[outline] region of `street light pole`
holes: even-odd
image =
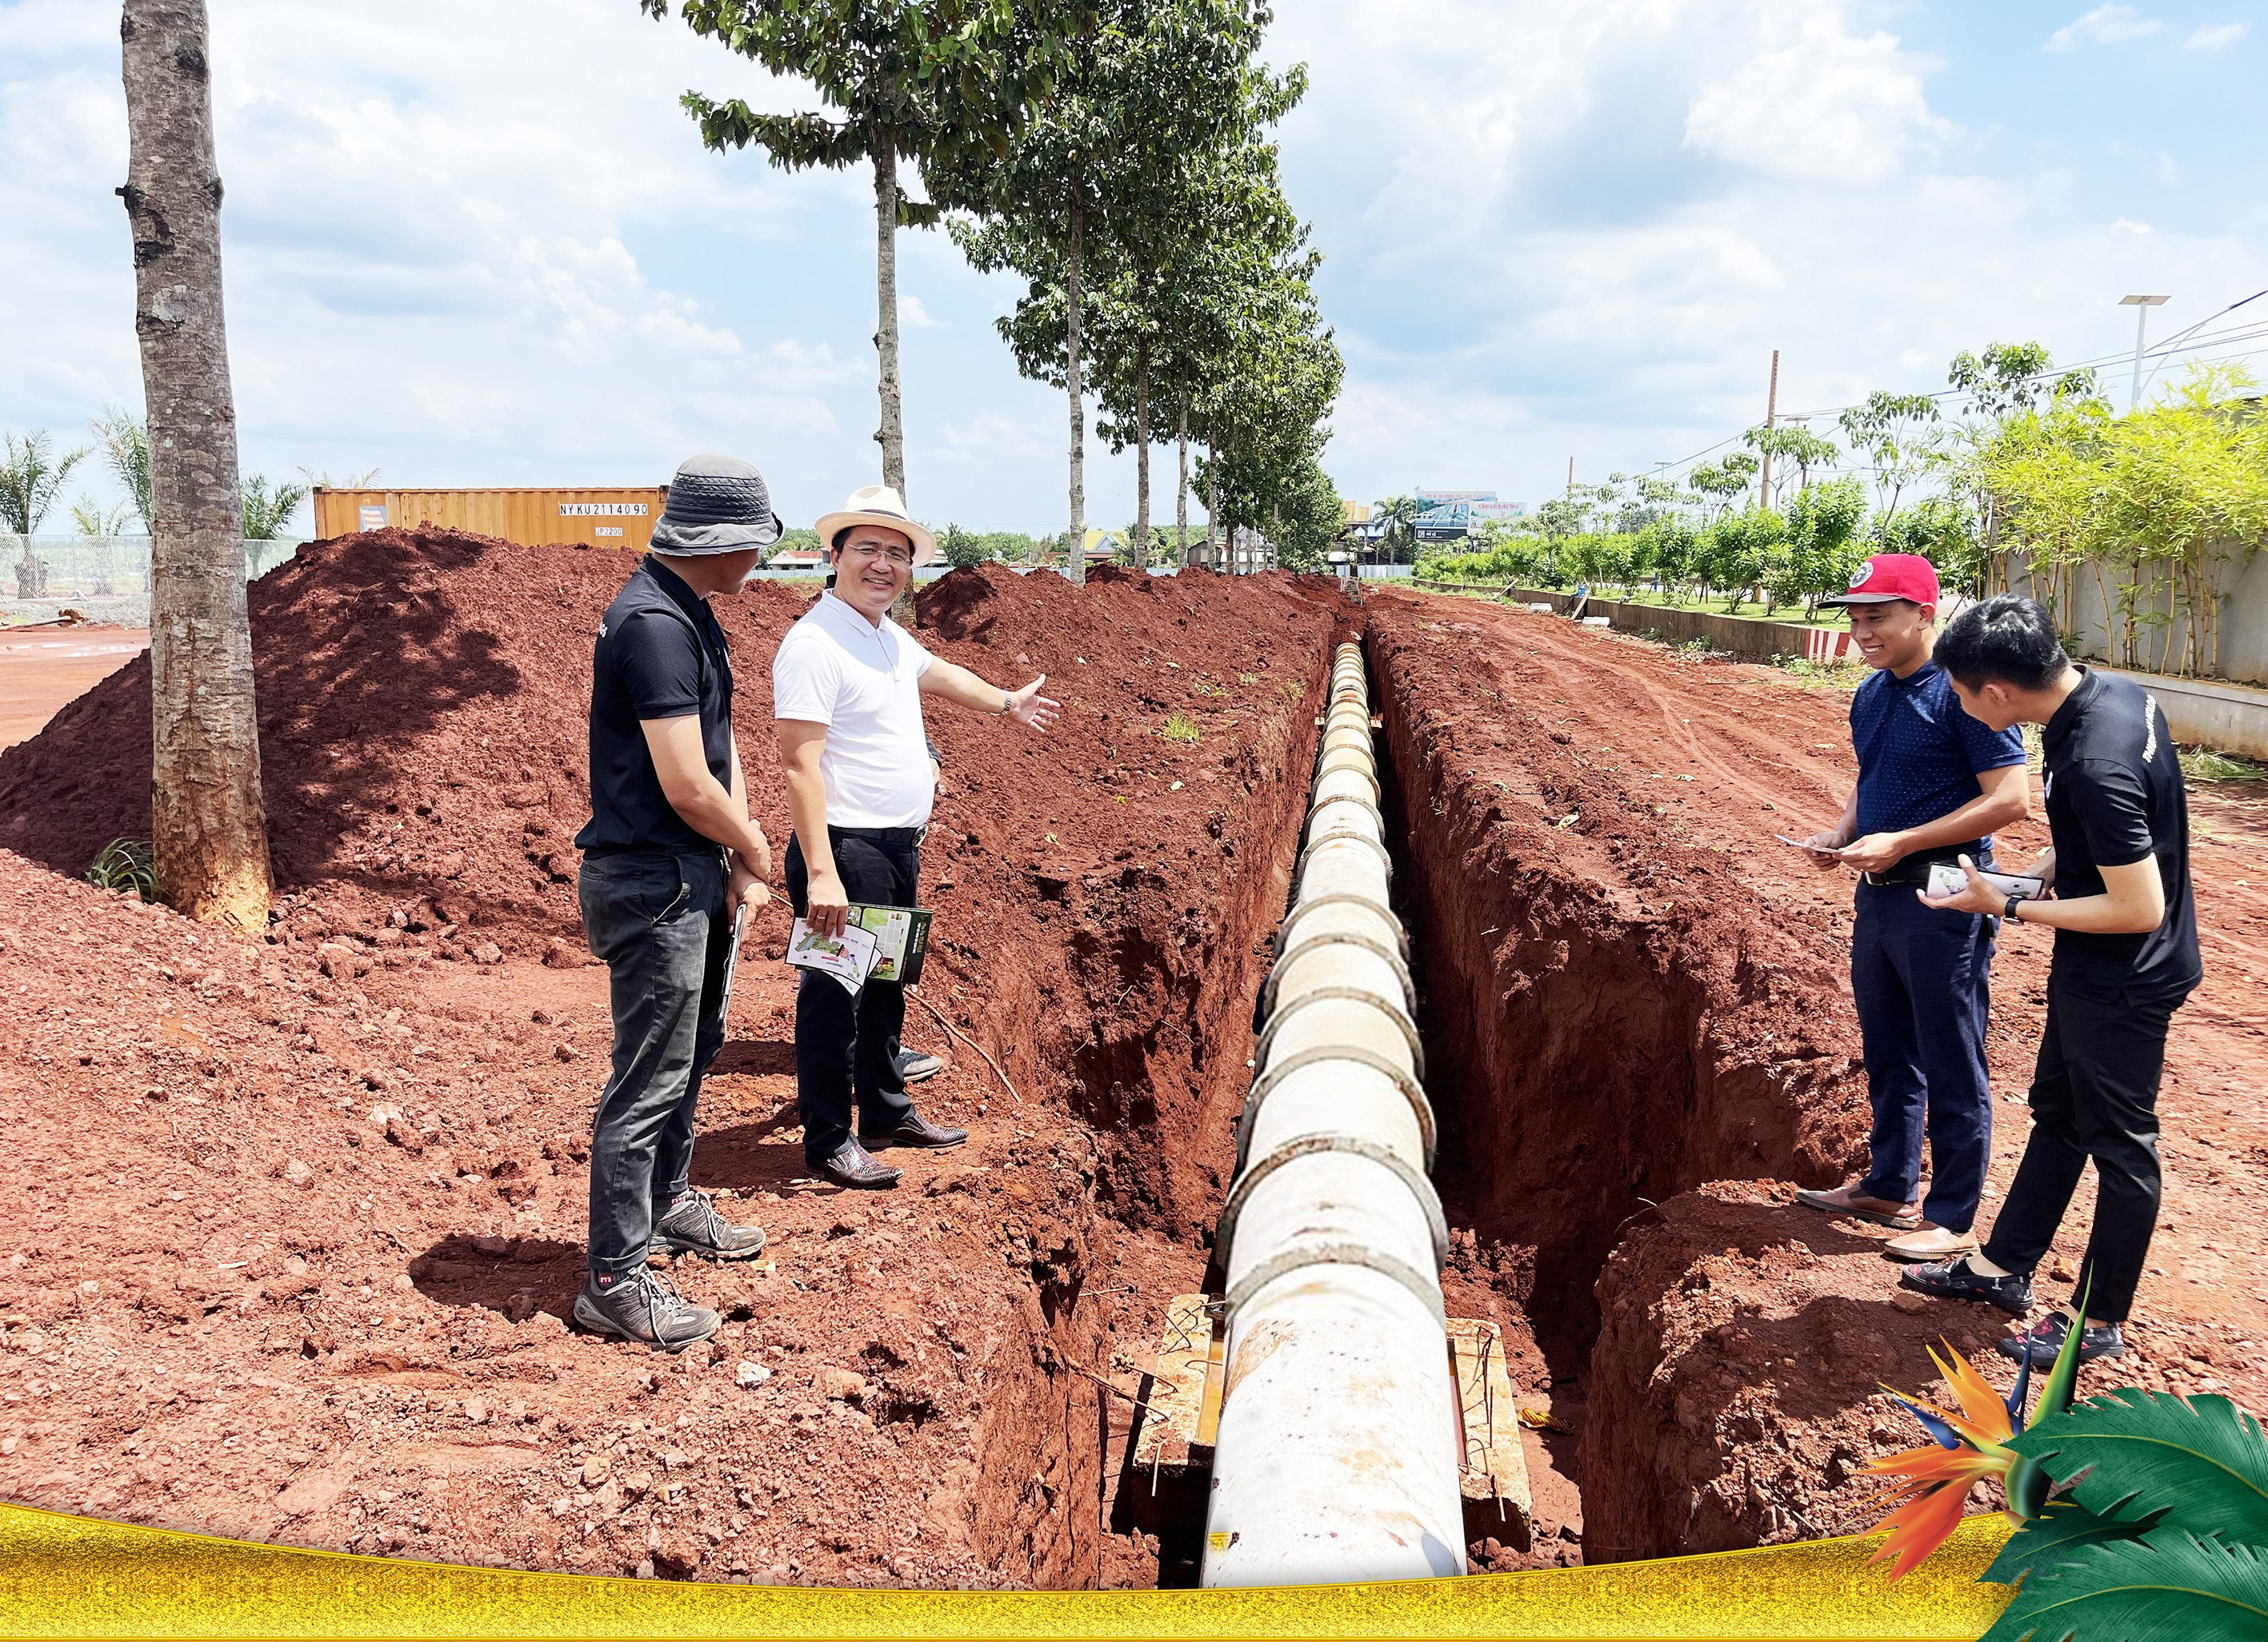
[[[2130,294],[2121,298],[2121,306],[2134,306],[2138,311],[2138,328],[2130,390],[2130,414],[2138,408],[2147,312],[2152,307],[2163,305],[2170,298],[2166,295]]]

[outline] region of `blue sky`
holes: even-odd
[[[1420,486],[1491,489],[1533,503],[1565,482],[1683,460],[1761,416],[1771,350],[1780,349],[1783,411],[1835,408],[1877,386],[1931,390],[1958,349],[2036,337],[2068,362],[2132,347],[2131,290],[2172,293],[2153,326],[2165,335],[2268,283],[2268,17],[2257,4],[1862,4],[1862,0],[1281,0],[1270,55],[1308,63],[1314,87],[1281,133],[1286,185],[1327,257],[1320,291],[1350,367],[1325,463],[1345,494],[1364,500]],[[871,194],[864,173],[781,175],[753,158],[705,154],[674,99],[688,86],[786,108],[809,100],[623,0],[397,0],[363,8],[212,0],[232,366],[247,471],[363,470],[403,484],[654,482],[691,450],[718,447],[758,462],[791,519],[812,518],[876,474]],[[139,404],[124,217],[113,194],[126,166],[114,8],[89,0],[4,0],[0,26],[0,426],[74,431],[109,403]],[[1063,519],[1065,423],[1061,394],[1017,378],[990,323],[1015,298],[1011,281],[971,274],[942,234],[901,236],[909,486],[917,512],[978,527],[1051,528]],[[1090,513],[1131,516],[1133,459],[1090,447]],[[1159,514],[1170,515],[1171,447],[1160,447]]]

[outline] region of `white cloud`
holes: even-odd
[[[897,298],[898,314],[901,326],[907,328],[935,328],[940,322],[932,316],[919,297],[901,293]]]
[[[1683,141],[1701,151],[1750,168],[1786,176],[1869,183],[1897,171],[1904,148],[1917,136],[1951,129],[1929,112],[1918,64],[1884,32],[1859,38],[1846,32],[1840,18],[1829,13],[1804,18],[1793,39],[1745,58],[1730,74],[1705,86],[1689,105]]]
[[[2225,49],[2247,35],[2251,26],[2248,21],[2237,20],[2221,24],[2199,26],[2183,41],[2183,50],[2189,52],[2216,53]]]
[[[2155,34],[2163,26],[2160,19],[2145,16],[2129,5],[2105,3],[2051,34],[2042,49],[2056,53],[2071,52],[2084,44],[2114,45],[2132,41]]]

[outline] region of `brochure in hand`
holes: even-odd
[[[797,917],[792,928],[786,960],[789,964],[828,973],[855,995],[870,977],[907,984],[919,981],[925,956],[928,932],[932,916],[929,909],[850,904],[848,923],[840,939],[815,936],[804,918]]]

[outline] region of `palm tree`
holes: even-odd
[[[37,598],[44,592],[45,566],[33,554],[31,540],[49,511],[72,468],[89,453],[84,449],[56,458],[51,455],[51,437],[43,431],[28,431],[20,441],[11,432],[0,445],[0,531],[22,537],[22,556],[16,568],[19,598]]]
[[[1397,556],[1404,549],[1414,545],[1416,519],[1426,510],[1422,503],[1412,497],[1403,495],[1373,503],[1373,518],[1379,527],[1379,538],[1381,553],[1388,563],[1404,562]]]

